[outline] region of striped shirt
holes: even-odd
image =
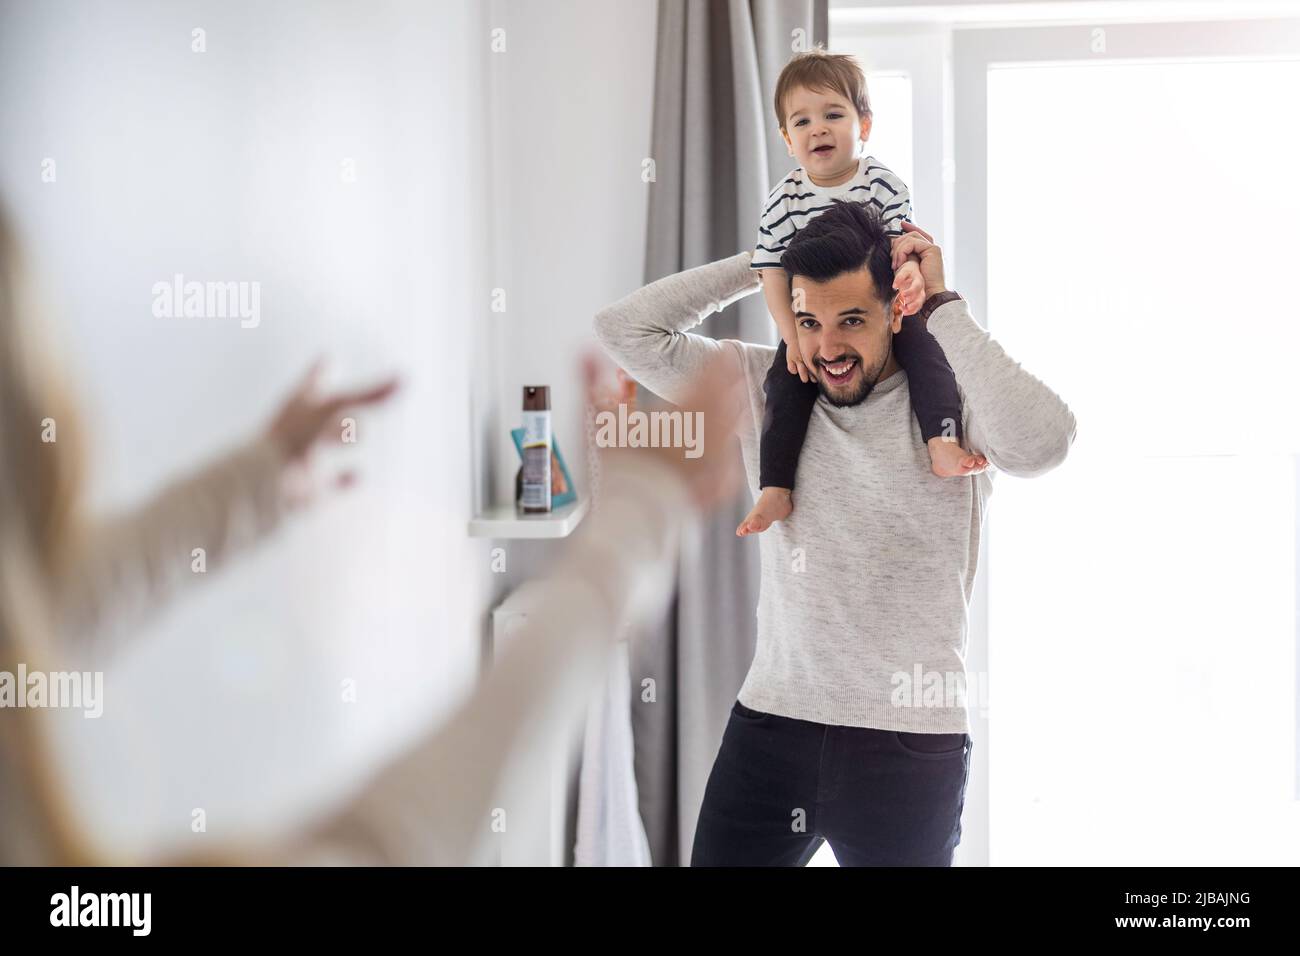
[[[911,221],[910,191],[902,180],[872,156],[859,158],[859,169],[853,178],[838,186],[824,187],[815,185],[802,167],[794,169],[768,196],[760,222],[757,244],[750,265],[751,269],[780,268],[780,258],[795,234],[837,199],[853,200],[873,205],[878,209],[888,234],[897,235],[902,233],[901,220]]]

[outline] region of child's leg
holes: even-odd
[[[764,531],[774,521],[783,520],[792,510],[791,498],[799,454],[806,436],[809,419],[818,394],[816,382],[804,382],[796,375],[790,374],[787,367],[786,345],[782,340],[764,383],[766,402],[760,445],[760,499],[736,531],[740,535]]]
[[[961,398],[953,372],[937,340],[912,316],[902,317],[902,330],[894,335],[893,346],[898,362],[907,373],[911,403],[923,437],[930,449],[934,473],[944,476],[964,474],[958,463],[965,456]]]

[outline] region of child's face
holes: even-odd
[[[855,151],[856,142],[867,140],[871,126],[871,116],[861,117],[843,94],[832,90],[815,90],[796,86],[786,98],[786,122],[782,132],[791,152],[816,181],[835,178],[854,168],[857,162]]]

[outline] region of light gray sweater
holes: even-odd
[[[1015,362],[973,318],[964,300],[936,308],[927,322],[954,371],[963,400],[963,423],[969,447],[986,455],[991,469],[967,478],[936,478],[910,403],[906,372],[900,370],[877,384],[864,403],[840,409],[818,398],[798,464],[793,515],[760,535],[762,573],[755,657],[739,695],[741,703],[756,710],[820,723],[912,732],[970,732],[966,692],[967,613],[977,567],[981,536],[995,471],[1031,478],[1062,463],[1075,436],[1075,416],[1053,391]],[[708,338],[688,332],[710,314],[761,287],[745,253],[661,279],[602,310],[593,323],[598,338],[613,359],[652,391],[675,403],[704,362],[720,351],[735,356],[743,371],[750,405],[738,430],[749,484],[757,498],[765,377],[776,351],[772,346]]]

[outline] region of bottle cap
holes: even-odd
[[[542,411],[550,409],[549,386],[523,386],[523,411]]]

